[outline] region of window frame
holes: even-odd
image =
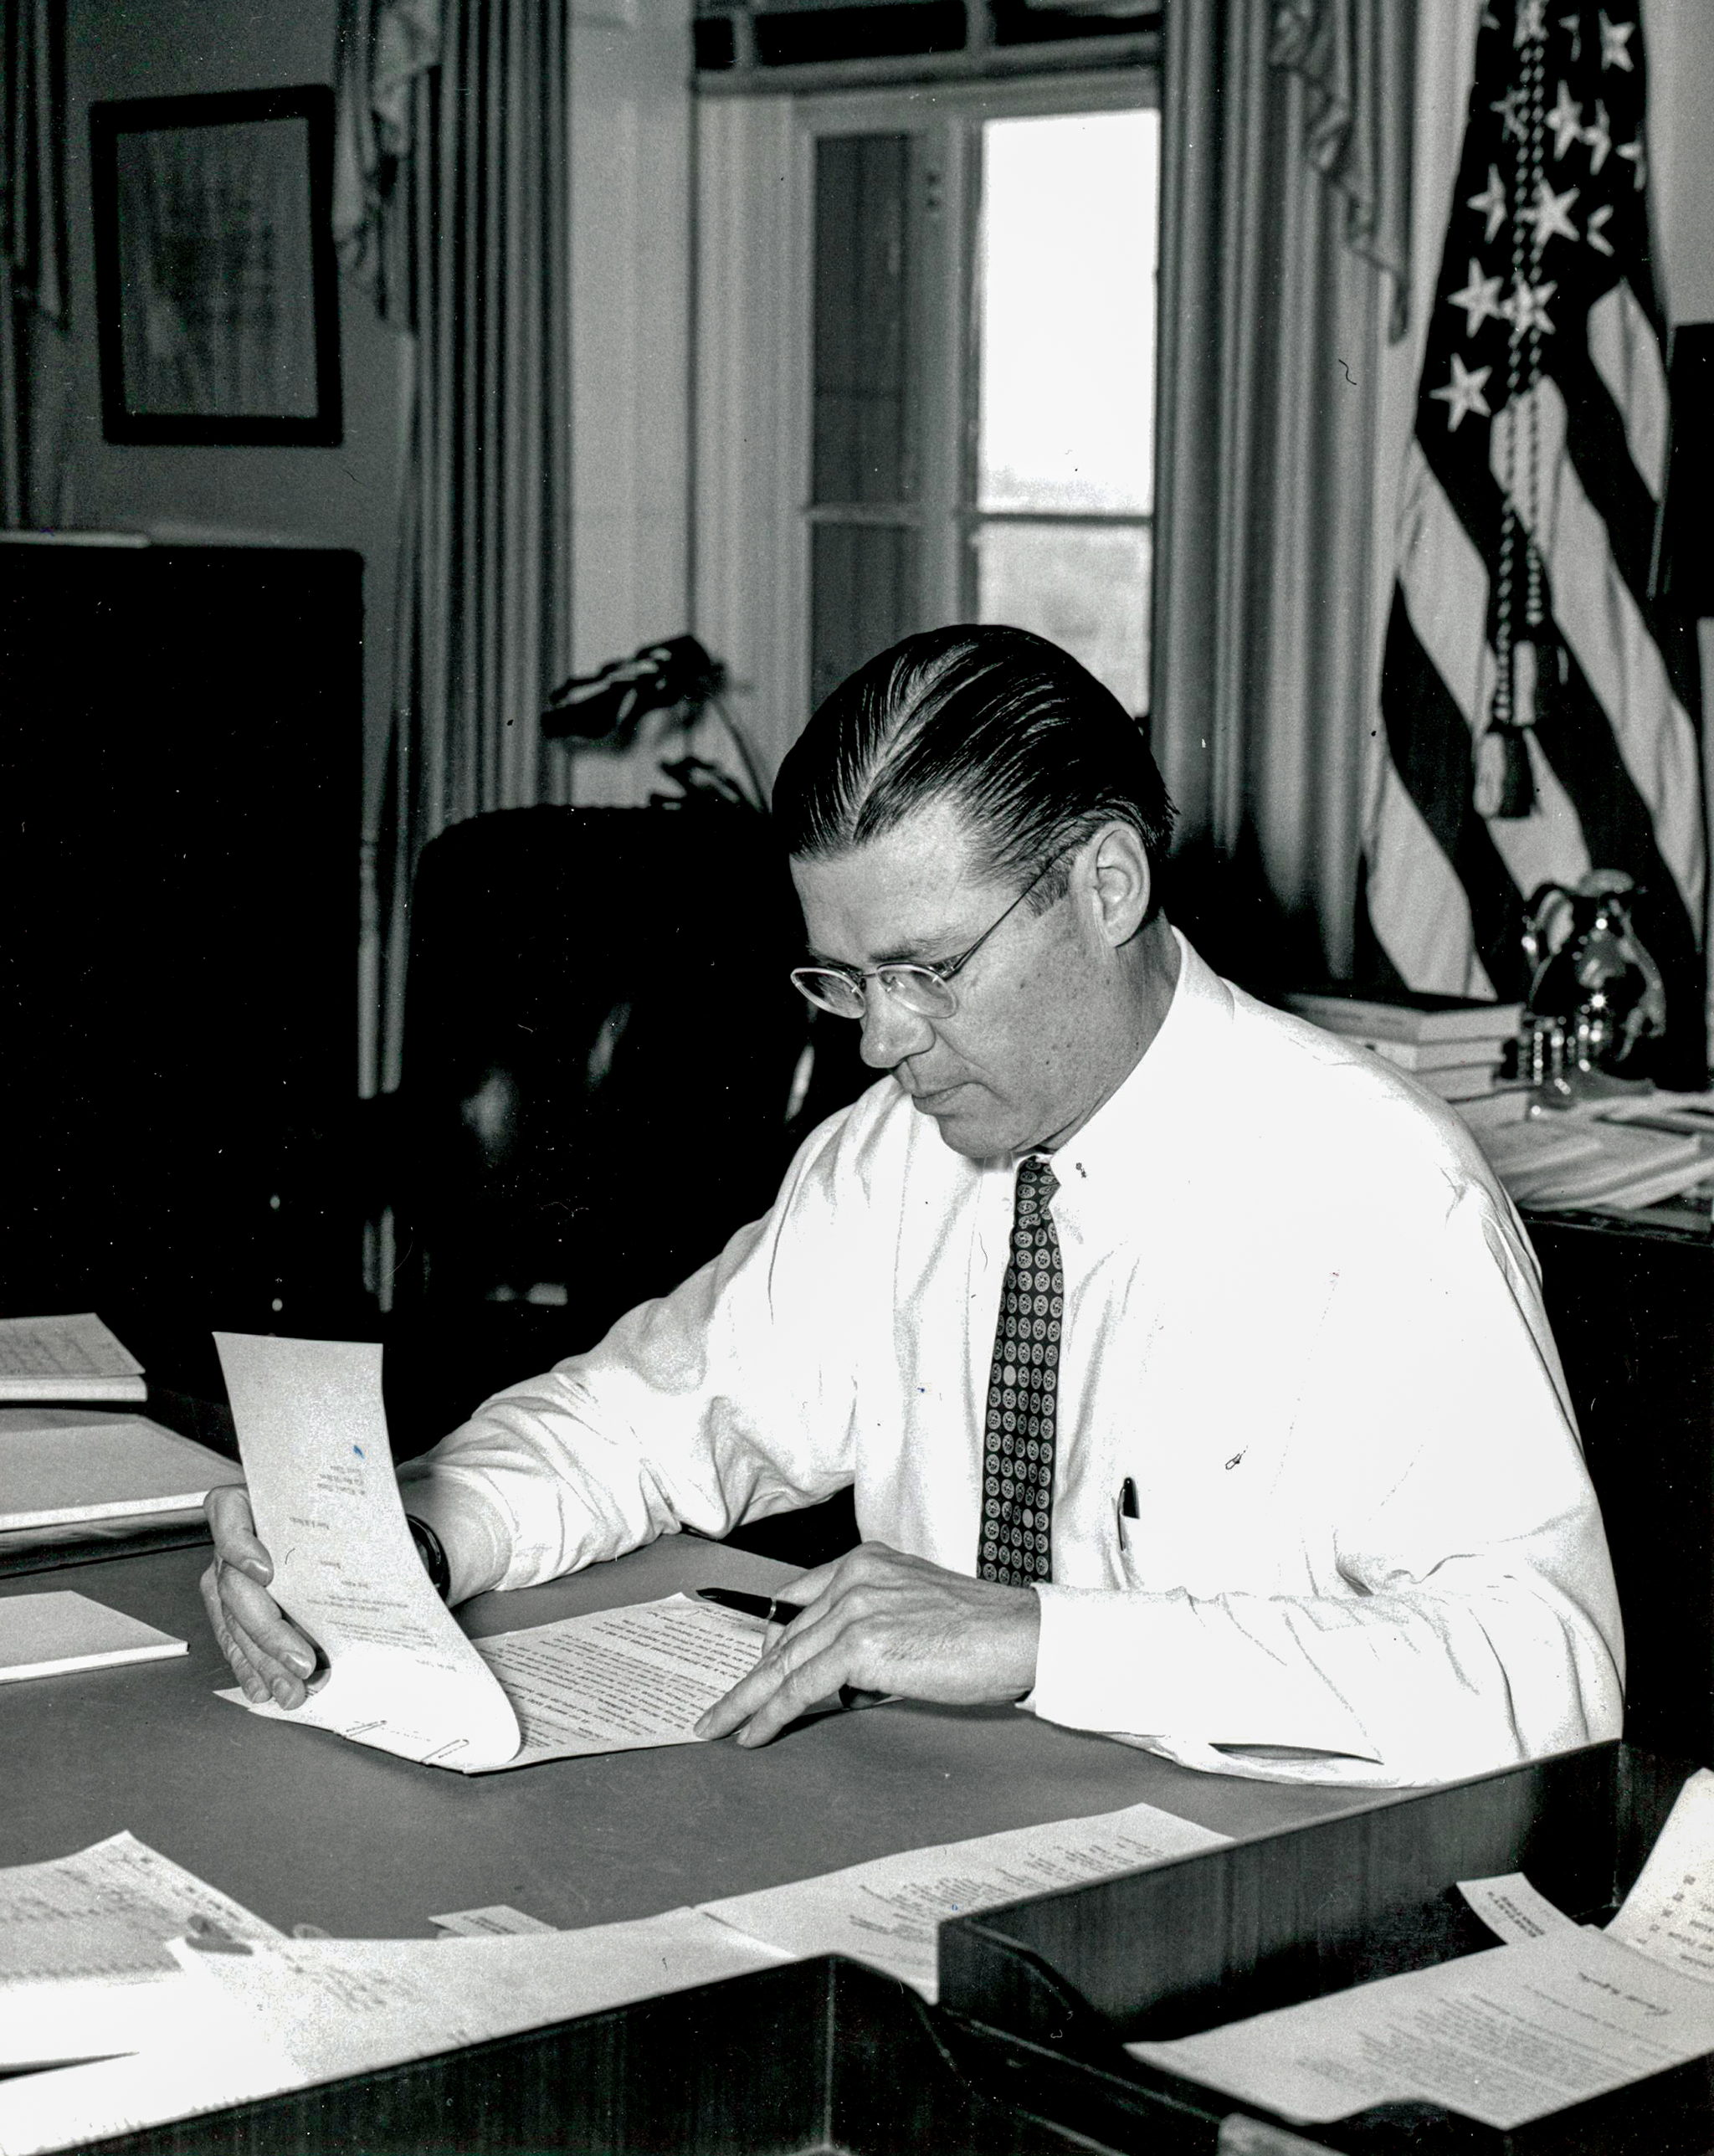
[[[978,427],[977,251],[982,122],[989,120],[1160,108],[1159,74],[1154,68],[1106,69],[699,100],[695,403],[692,471],[692,618],[698,632],[731,666],[734,705],[764,764],[774,768],[812,708],[810,547],[818,522],[913,522],[919,532],[917,581],[926,623],[971,619],[976,599],[974,531],[985,522],[1152,526],[1152,513],[980,510],[975,500]],[[915,221],[924,241],[914,269],[922,355],[916,437],[923,454],[912,504],[817,504],[811,480],[816,145],[829,135],[908,133],[925,138],[924,184],[939,195]],[[926,290],[952,291],[953,305],[924,305]]]

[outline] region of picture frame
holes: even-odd
[[[96,102],[90,110],[97,317],[105,439],[123,444],[333,445],[342,440],[336,260],[331,228],[333,95],[326,85],[180,97]]]

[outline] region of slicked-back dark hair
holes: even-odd
[[[1152,917],[1175,814],[1141,727],[1106,688],[1061,648],[1032,633],[1009,626],[962,626],[916,634],[865,664],[822,703],[781,767],[772,798],[776,825],[790,855],[811,860],[838,856],[891,831],[916,812],[943,799],[962,811],[994,878],[1023,883],[1104,824],[1122,821],[1140,834],[1152,872]],[[1039,911],[1064,895],[1071,872],[1065,859],[1039,885],[1029,909]]]

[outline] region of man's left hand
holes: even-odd
[[[973,1704],[1016,1699],[1034,1687],[1040,1608],[1034,1590],[979,1581],[877,1543],[865,1543],[832,1563],[803,1574],[788,1590],[802,1613],[767,1645],[754,1671],[706,1712],[695,1727],[698,1737],[717,1739],[737,1730],[742,1746],[764,1744],[798,1717],[847,1686],[949,1704]]]

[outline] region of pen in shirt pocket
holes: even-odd
[[[1121,1551],[1128,1551],[1130,1545],[1129,1522],[1139,1520],[1140,1512],[1137,1488],[1133,1479],[1127,1475],[1121,1482],[1116,1507],[1119,1540]]]

